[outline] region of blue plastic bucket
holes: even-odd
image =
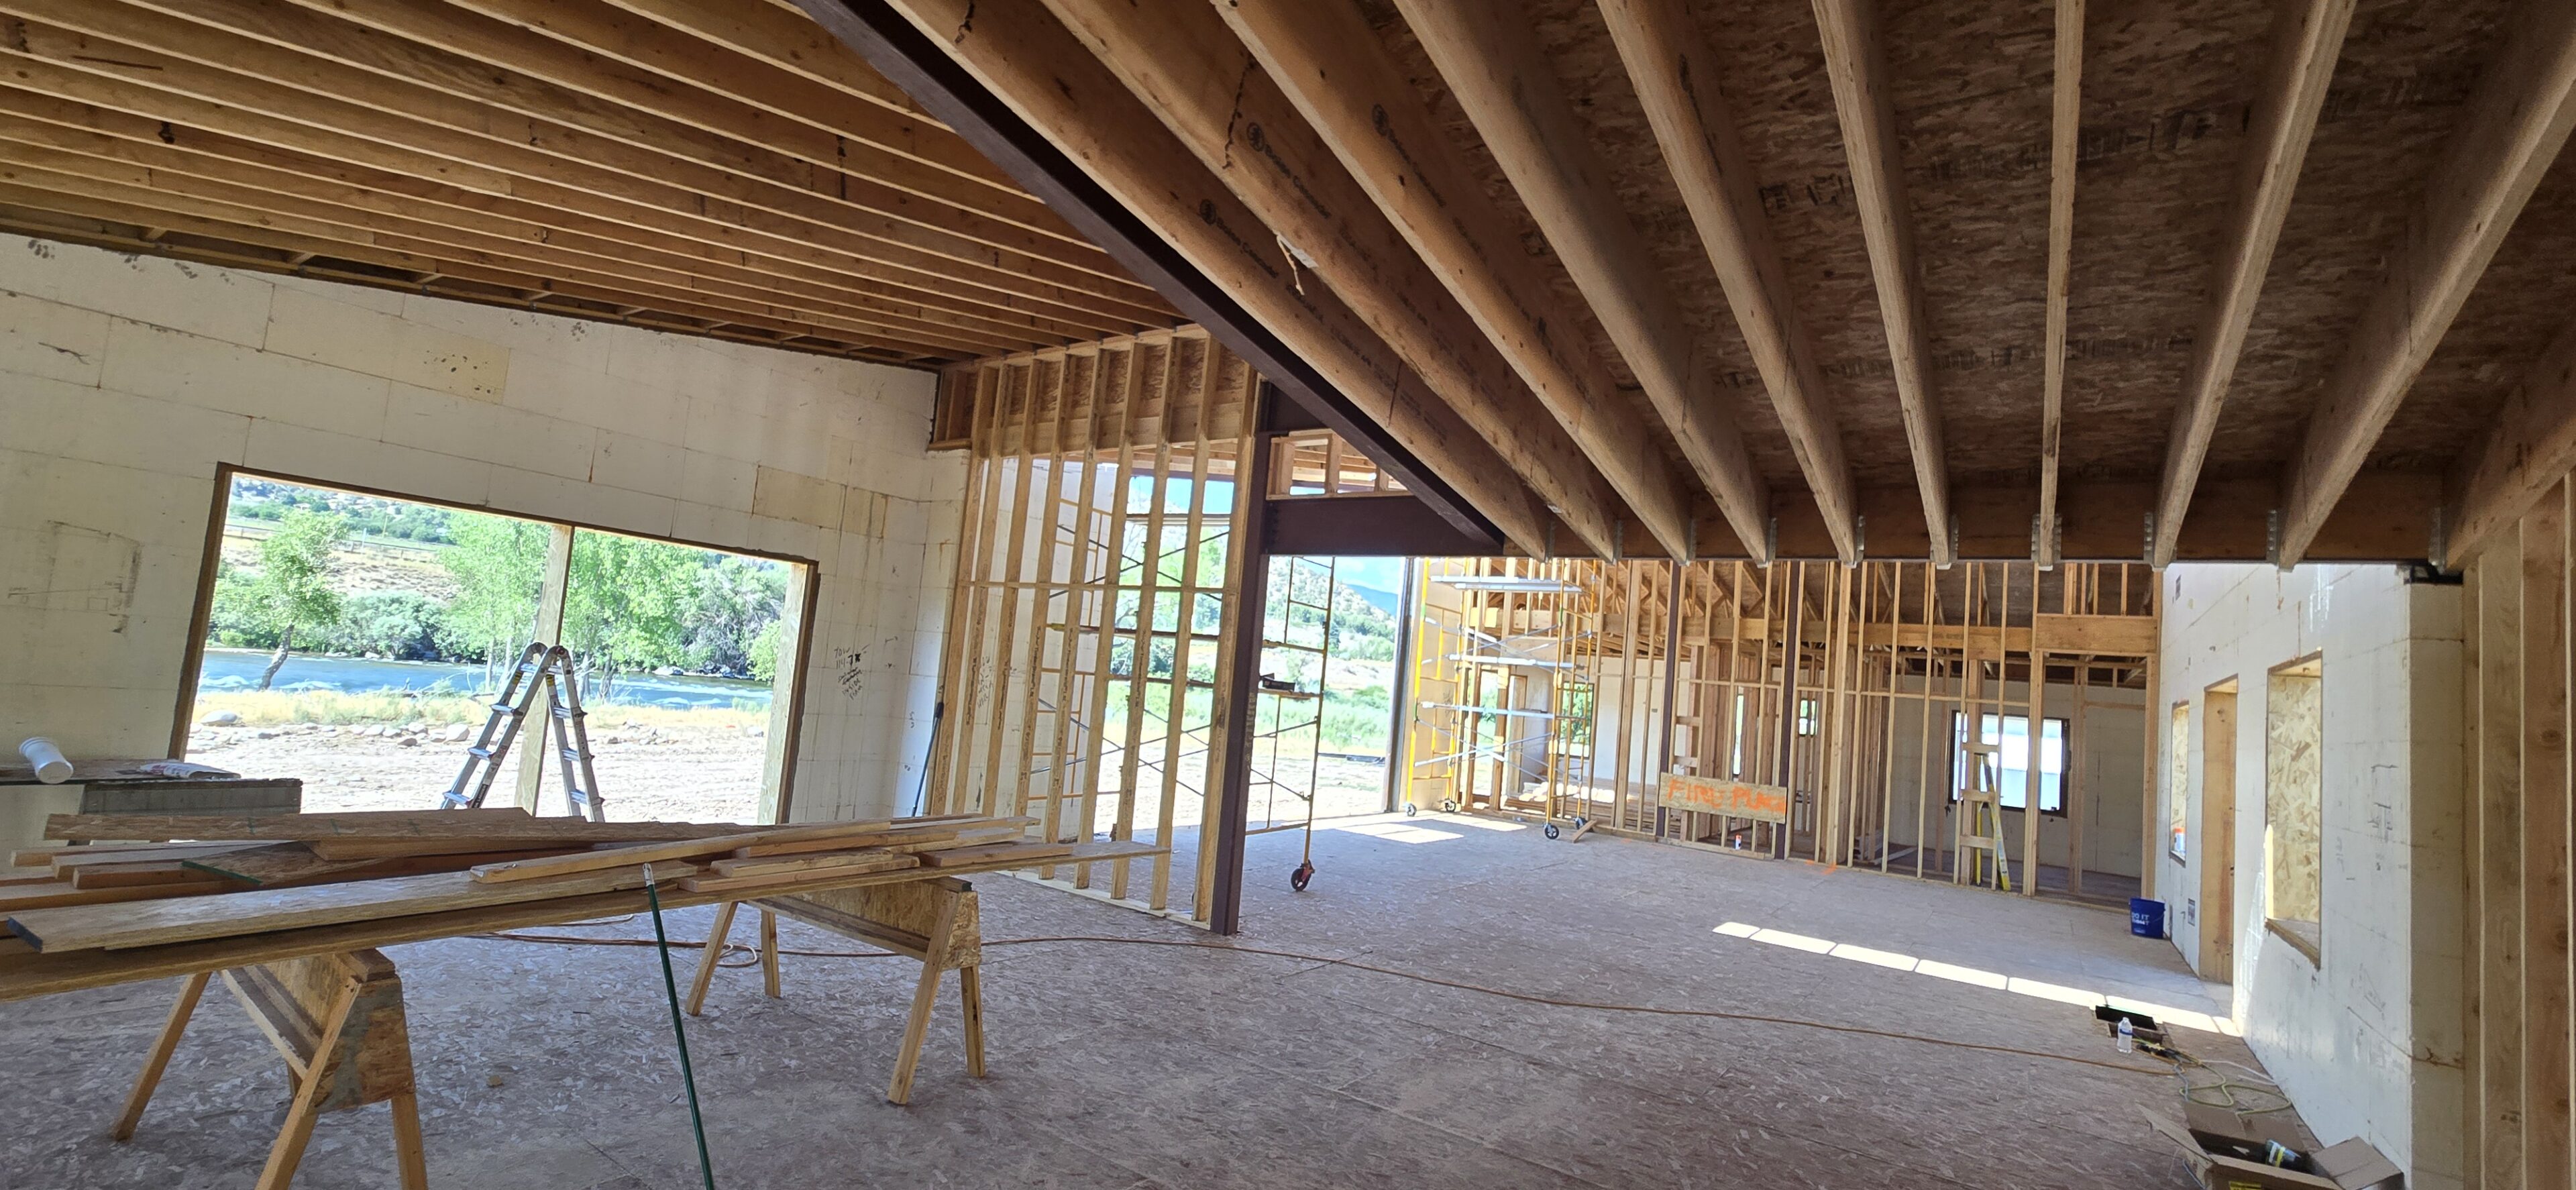
[[[2166,938],[2166,906],[2162,901],[2133,897],[2130,901],[2130,926],[2132,934],[2139,937],[2156,938]]]

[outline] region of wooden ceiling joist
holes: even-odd
[[[1383,214],[1637,514],[1647,533],[1668,550],[1688,549],[1693,489],[1660,451],[1645,418],[1622,396],[1598,358],[1569,330],[1575,323],[1472,177],[1454,145],[1437,130],[1419,97],[1352,6],[1298,0],[1249,0],[1213,8],[1260,63],[1263,82],[1296,107],[1284,117],[1313,129],[1378,211]],[[1265,130],[1282,124],[1282,117],[1264,114],[1257,122]]]
[[[1932,535],[1930,560],[1946,565],[1953,557],[1947,527],[1953,517],[1940,408],[1928,379],[1929,358],[1913,226],[1896,134],[1893,102],[1872,0],[1814,0],[1814,10],[1888,349],[1888,364],[1898,395],[1918,489]]]
[[[1365,323],[1323,285],[1305,285],[1274,236],[1109,69],[1087,53],[1037,0],[902,0],[889,6],[915,44],[924,41],[1000,103],[1022,124],[1042,137],[1199,275],[1216,284],[1296,358],[1273,362],[1258,342],[1227,342],[1277,384],[1298,382],[1286,369],[1302,364],[1366,416],[1412,460],[1379,458],[1407,487],[1437,503],[1441,491],[1453,491],[1524,551],[1547,554],[1555,519],[1494,450],[1421,382]],[[897,53],[887,30],[867,24],[846,0],[813,0],[817,17],[844,39],[878,39],[884,52]],[[1223,338],[1233,332],[1221,322],[1208,325]]]
[[[2559,333],[2510,394],[2492,429],[2476,451],[2459,462],[2447,485],[2443,505],[2449,515],[2436,561],[2455,569],[2465,567],[2499,530],[2513,526],[2576,465],[2576,322]]]
[[[22,184],[54,187],[64,193],[96,193],[80,187],[74,179],[165,192],[164,202],[183,207],[190,195],[228,206],[248,220],[293,219],[338,229],[333,238],[380,245],[402,244],[411,251],[499,265],[514,261],[548,265],[550,274],[607,292],[622,291],[662,304],[680,301],[838,330],[936,355],[981,354],[1031,345],[1022,333],[968,332],[918,319],[918,311],[819,303],[810,309],[779,305],[761,285],[731,285],[659,269],[608,253],[584,253],[574,244],[560,245],[417,221],[355,188],[329,188],[209,158],[196,158],[156,145],[120,140],[0,115],[0,145],[5,145],[8,169]]]
[[[2201,331],[2195,341],[2185,389],[2176,413],[2156,508],[2148,562],[2160,568],[2174,560],[2176,549],[2225,396],[2233,377],[2351,20],[2356,0],[2297,0],[2276,10],[2269,67],[2252,109],[2252,124],[2239,169],[2236,203],[2216,265]]]
[[[2350,336],[2341,362],[2327,381],[2282,484],[2278,563],[2286,567],[2300,562],[2442,338],[2576,124],[2576,7],[2561,0],[2528,0],[2520,6],[2495,61],[2490,63],[2386,270],[2385,278]]]
[[[999,250],[1082,273],[1116,287],[1106,255],[1058,234],[943,202],[931,202],[870,178],[840,171],[827,178],[777,152],[700,132],[673,120],[617,107],[523,74],[290,6],[227,0],[181,6],[188,19],[141,10],[125,3],[78,0],[12,0],[2,11],[99,38],[149,59],[82,53],[78,63],[217,102],[237,102],[278,118],[314,123],[468,162],[512,169],[511,162],[550,158],[610,193],[637,194],[676,189],[723,199],[826,230],[874,218],[886,235],[944,255],[978,261]],[[551,44],[519,30],[515,38],[533,45]]]
[[[551,81],[760,144],[762,129],[777,125],[761,113],[805,126],[777,134],[785,145],[808,143],[811,134],[858,143],[916,161],[978,185],[975,189],[951,190],[942,182],[921,193],[935,199],[952,192],[969,208],[1042,212],[1041,227],[1071,237],[1070,228],[954,134],[910,110],[884,107],[872,93],[868,104],[852,105],[850,91],[692,33],[599,0],[447,0],[458,7],[559,41],[592,57],[582,68],[545,71]],[[421,6],[335,0],[323,5],[297,0],[392,32],[418,27],[412,15],[386,10]],[[707,13],[702,23],[720,28],[737,23],[727,17],[759,9],[802,21],[793,14],[764,4],[696,4]],[[698,100],[683,100],[669,109],[656,106],[653,96],[688,95],[698,89],[756,110],[748,115]],[[794,154],[836,170],[845,157],[818,148]],[[900,94],[843,53],[827,60],[855,68],[888,93]],[[460,43],[441,42],[481,60],[499,62]],[[988,194],[1012,199],[1012,208],[987,207]],[[803,22],[810,37],[822,34],[811,22]],[[884,174],[888,182],[907,175]]]
[[[2068,308],[2070,293],[2078,146],[2081,116],[2085,0],[2057,0],[2055,12],[2045,337],[2038,514],[2034,526],[2033,562],[2042,569],[2055,566],[2057,559],[2057,501],[2063,419]]]
[[[592,266],[615,270],[632,265],[685,276],[687,285],[739,286],[756,301],[803,300],[863,317],[883,315],[915,322],[927,331],[1033,346],[1098,335],[1087,326],[953,302],[921,301],[919,291],[846,278],[817,283],[780,271],[762,271],[721,255],[699,255],[599,234],[599,229],[540,206],[428,184],[405,185],[403,177],[349,167],[336,168],[295,154],[210,137],[197,131],[0,87],[0,113],[17,129],[15,139],[132,162],[169,173],[256,186],[450,228],[460,233],[517,242],[510,250],[541,257],[555,250],[589,256]]]
[[[1828,524],[1846,528],[1836,539],[1846,561],[1858,560],[1861,545],[1853,507],[1853,485],[1833,407],[1835,398],[1816,361],[1814,348],[1791,299],[1782,261],[1757,198],[1758,186],[1719,88],[1723,74],[1679,0],[1603,0],[1601,11],[1714,270],[1810,489]]]
[[[745,268],[796,274],[934,306],[1066,319],[1094,334],[1173,317],[1064,287],[1061,281],[1101,288],[1095,275],[1074,270],[1044,270],[1000,252],[964,262],[854,230],[804,227],[743,208],[712,206],[677,188],[656,186],[611,194],[553,180],[596,183],[601,179],[501,148],[489,154],[494,161],[528,164],[531,173],[509,174],[457,156],[436,156],[400,141],[405,121],[369,124],[381,137],[268,115],[229,103],[160,88],[167,75],[199,74],[204,88],[227,94],[227,80],[189,64],[124,48],[109,60],[134,62],[130,71],[80,69],[88,55],[66,34],[26,21],[23,40],[0,47],[9,62],[8,84],[151,122],[167,137],[186,138],[201,129],[271,150],[373,173],[371,184],[393,185],[406,194],[558,213],[540,220],[602,236],[737,262]],[[230,90],[275,97],[275,91],[249,83]],[[465,142],[457,152],[478,153],[491,142]]]
[[[1044,0],[1066,29],[1103,63],[1219,178],[1358,315],[1536,491],[1579,538],[1599,552],[1619,551],[1619,499],[1578,445],[1582,410],[1567,425],[1528,389],[1210,8],[1194,4],[1149,11],[1122,0]],[[1688,548],[1689,506],[1667,487],[1650,523],[1669,548]],[[1634,457],[1652,443],[1631,440],[1613,461]]]
[[[1744,445],[1729,396],[1718,385],[1718,371],[1659,273],[1641,236],[1618,201],[1546,63],[1540,59],[1521,14],[1461,0],[1398,0],[1400,10],[1644,388],[1653,405],[1741,541],[1765,542],[1769,535],[1769,497]],[[1856,560],[1858,543],[1847,508],[1825,510],[1841,553]]]

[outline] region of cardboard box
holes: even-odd
[[[2147,1112],[2150,1127],[2182,1149],[2198,1183],[2207,1190],[2402,1190],[2404,1175],[2369,1143],[2357,1137],[2311,1153],[2306,1139],[2290,1120],[2273,1115],[2241,1116],[2225,1109],[2187,1102],[2185,1123],[2181,1125]],[[2268,1141],[2298,1151],[2303,1157],[2298,1168],[2275,1166],[2264,1161]]]

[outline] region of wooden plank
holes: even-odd
[[[1717,81],[1727,74],[1695,27],[1683,0],[1609,0],[1599,7],[1669,168],[1811,492],[1846,562],[1858,561],[1857,515],[1851,474],[1834,409],[1840,397],[1826,379],[1791,295],[1780,253],[1760,204],[1755,169],[1746,158]],[[1926,477],[1926,524],[1946,525],[1946,479],[1938,457],[1916,459],[1918,478]],[[1677,559],[1691,556],[1685,548],[1672,551]]]
[[[1161,117],[1166,126],[1277,235],[1298,246],[1318,275],[1553,507],[1577,536],[1604,553],[1616,552],[1618,530],[1615,488],[1668,550],[1685,551],[1690,541],[1688,496],[1643,432],[1643,422],[1624,404],[1580,405],[1572,391],[1527,386],[1269,76],[1252,61],[1213,6],[1140,6],[1121,0],[1045,0],[1066,27]],[[1261,128],[1261,150],[1246,154],[1236,145],[1246,127]]]
[[[927,868],[949,869],[999,863],[1053,859],[1070,856],[1076,851],[1077,844],[1045,841],[1004,843],[934,852],[921,853],[918,857]]]
[[[1946,467],[1939,407],[1930,384],[1928,334],[1924,327],[1917,255],[1887,68],[1871,0],[1813,0],[1827,70],[1889,350],[1890,371],[1897,387],[1920,490],[1928,473],[1943,476],[1938,506],[1947,509]],[[1931,560],[1946,566],[1956,558],[1947,515],[1927,520]],[[1934,491],[1924,490],[1926,511],[1935,508]]]
[[[235,883],[217,874],[192,869],[177,861],[164,861],[89,865],[70,869],[70,883],[75,890],[127,887],[156,887],[175,894],[223,891]]]
[[[270,841],[336,838],[489,837],[511,833],[552,835],[570,829],[590,829],[595,825],[566,819],[537,820],[515,807],[479,810],[433,811],[352,811],[306,814],[55,814],[47,817],[46,838],[78,842],[94,840],[165,840]],[[696,829],[690,824],[635,823],[618,825],[622,829],[649,831],[679,827]],[[648,832],[628,838],[657,838]]]
[[[1224,286],[1228,297],[1296,356],[1288,366],[1252,342],[1227,342],[1276,382],[1302,386],[1306,375],[1318,376],[1429,474],[1402,474],[1406,486],[1439,505],[1451,490],[1528,554],[1545,555],[1554,519],[1499,455],[1445,401],[1412,399],[1419,381],[1342,300],[1281,267],[1278,244],[1254,231],[1263,225],[1103,64],[1086,53],[1064,54],[1062,26],[1035,0],[898,0],[893,4],[910,24],[1061,152],[1080,161],[1089,178],[1207,279]],[[1345,437],[1370,437],[1355,423]],[[1482,530],[1471,518],[1460,518],[1465,529]]]
[[[292,889],[263,889],[230,894],[168,898],[149,905],[88,906],[10,911],[9,926],[43,952],[91,949],[128,949],[393,917],[432,915],[522,901],[573,897],[640,887],[647,881],[644,862],[629,866],[550,879],[484,883],[465,873],[444,873]],[[669,882],[696,874],[697,867],[684,863],[654,863],[653,878]]]
[[[874,849],[859,849],[786,856],[756,857],[730,857],[714,860],[708,866],[714,878],[761,876],[835,868],[855,863],[871,863],[881,856],[895,853]]]
[[[148,884],[101,888],[77,889],[68,879],[43,883],[0,886],[0,915],[14,915],[23,911],[150,900],[216,890],[190,885]]]
[[[193,855],[217,853],[224,850],[254,847],[263,845],[247,841],[176,844],[158,841],[70,844],[21,849],[11,852],[12,866],[53,869],[60,858],[74,862],[116,862],[111,856],[129,860],[146,857],[140,853],[154,853],[147,858],[183,859]]]
[[[756,891],[811,883],[817,879],[901,870],[921,866],[922,857],[878,851],[835,856],[840,862],[813,868],[751,872],[736,876],[695,876],[680,881],[681,888],[689,892],[706,893]]]
[[[2148,560],[2159,569],[2175,560],[2179,539],[2269,268],[2355,7],[2355,0],[2291,0],[2277,7],[2271,33],[2272,53],[2260,94],[2250,108],[2252,124],[2240,160],[2231,224],[2214,265],[2209,297],[2171,433],[2158,497]]]
[[[2476,831],[2468,843],[2471,870],[2475,872],[2474,967],[2477,1043],[2467,1095],[2467,1130],[2485,1188],[2522,1190],[2523,931],[2521,758],[2524,698],[2521,540],[2518,519],[2477,558],[2478,599],[2472,628],[2478,639],[2476,702],[2479,748],[2474,760]]]
[[[2290,566],[2302,560],[2469,295],[2576,123],[2576,4],[2532,0],[2519,6],[2495,59],[2482,70],[2477,89],[2388,263],[2384,280],[2353,330],[2342,359],[2323,387],[2297,455],[2286,469],[2280,504],[2279,565]]]
[[[879,842],[901,842],[911,832],[888,819],[775,828],[692,839],[614,847],[536,859],[505,861],[473,867],[470,875],[478,884],[534,880],[664,860],[683,860],[733,851],[749,856],[776,853],[756,850],[768,846],[807,843],[836,843],[848,848]],[[954,834],[953,824],[931,829]]]
[[[427,915],[369,920],[126,950],[87,950],[64,953],[14,952],[0,944],[0,1002],[76,990],[406,942],[546,924],[590,920],[646,911],[647,901],[642,891],[622,891],[498,905]],[[910,869],[818,880],[804,893],[926,879],[928,873]],[[1093,862],[1149,856],[1159,848],[1147,844],[1102,842],[1077,846],[1071,860]],[[666,911],[734,900],[729,894],[689,892],[674,885],[663,890],[659,901]],[[964,875],[1025,865],[1017,860],[990,865],[966,865],[940,875]]]
[[[2522,686],[2520,743],[2521,945],[2522,1000],[2521,1173],[2525,1186],[2564,1187],[2571,1182],[2570,1084],[2571,1040],[2569,831],[2571,776],[2568,742],[2570,699],[2569,484],[2552,490],[2522,521],[2520,646]]]
[[[1461,0],[1399,0],[1397,6],[1631,369],[1638,377],[1658,415],[1743,542],[1767,540],[1768,502],[1727,401],[1716,388],[1719,372],[1657,268],[1644,239],[1630,221],[1591,142],[1591,134],[1576,121],[1524,13]],[[1850,507],[1829,490],[1817,493],[1829,533],[1846,561],[1858,558]]]

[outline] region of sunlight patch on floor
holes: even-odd
[[[1732,921],[1713,927],[1714,934],[1852,961],[1894,971],[1927,976],[2081,1007],[2108,1006],[2143,1013],[2171,1025],[2230,1036],[2241,1035],[2232,1021],[2195,1010],[2141,1001],[2038,980],[1989,971]]]

